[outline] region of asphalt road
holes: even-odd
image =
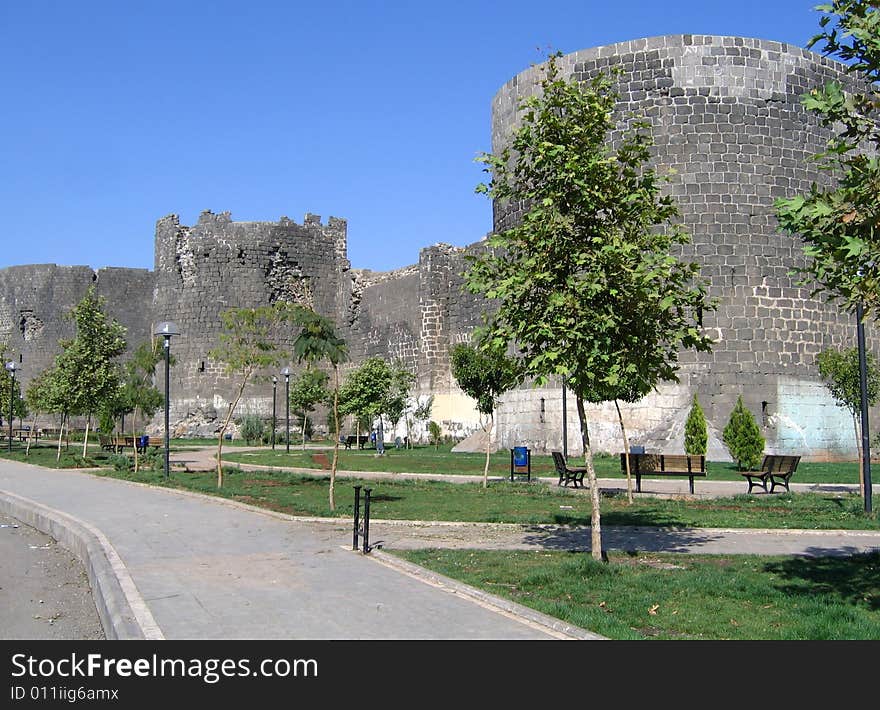
[[[80,561],[52,538],[8,516],[0,514],[0,640],[103,640],[105,636],[98,615],[86,573]]]

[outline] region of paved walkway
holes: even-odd
[[[386,555],[365,555],[351,550],[351,521],[294,518],[206,496],[154,488],[71,470],[57,471],[0,460],[0,510],[55,537],[85,560],[108,638],[189,639],[487,639],[491,640],[592,638],[596,636],[540,614],[439,579],[421,578],[414,569],[382,563]]]
[[[239,639],[589,639],[596,635],[397,560],[380,548],[472,547],[503,549],[589,549],[589,528],[371,520],[371,543],[380,547],[368,556],[352,550],[351,520],[298,518],[197,494],[159,489],[75,471],[58,471],[0,460],[0,510],[54,536],[85,560],[103,622],[110,638]],[[605,549],[671,552],[786,554],[843,554],[880,549],[880,533],[603,527]],[[673,488],[681,482],[669,479],[642,484],[655,495],[677,495]],[[724,482],[698,481],[697,495],[727,495]],[[191,457],[187,465],[196,466],[193,453],[180,453],[175,458]],[[601,483],[620,486],[620,479]]]

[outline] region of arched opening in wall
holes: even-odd
[[[540,423],[545,423],[545,398],[540,398],[540,412],[539,419]]]
[[[768,405],[768,401],[762,401],[761,403],[762,425],[766,427],[769,425]]]

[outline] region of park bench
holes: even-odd
[[[133,447],[133,438],[131,437],[112,436],[103,434],[99,434],[99,444],[102,449],[108,451],[115,453],[121,453],[128,446]]]
[[[362,435],[359,437],[355,435],[347,435],[343,441],[345,449],[351,449],[354,444],[357,443],[359,449],[363,449],[369,440],[369,435]]]
[[[696,455],[629,453],[630,473],[636,477],[636,491],[641,493],[641,477],[646,476],[688,476],[690,493],[694,494],[694,477],[706,477],[705,456]],[[620,453],[621,471],[626,474],[626,453]]]
[[[587,469],[582,467],[569,467],[563,454],[557,451],[552,451],[552,455],[556,472],[559,476],[559,480],[557,485],[567,486],[569,482],[573,483],[573,487],[577,488],[579,485],[583,488],[583,478]]]
[[[789,480],[796,470],[801,457],[790,455],[772,455],[765,455],[761,465],[760,470],[739,472],[748,480],[749,487],[747,492],[751,493],[754,487],[761,487],[766,492],[774,493],[776,487],[784,487],[786,491],[790,493]],[[771,486],[769,492],[767,488],[768,480]]]
[[[151,442],[149,436],[141,436],[137,437],[129,436],[114,436],[99,434],[99,442],[100,446],[103,450],[110,451],[114,453],[122,453],[127,449],[135,449],[137,441],[137,452],[143,454],[149,449],[157,450],[161,444],[157,443]]]

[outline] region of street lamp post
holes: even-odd
[[[864,490],[864,504],[865,512],[870,513],[872,509],[872,489],[870,463],[870,443],[867,388],[867,370],[863,306],[860,300],[856,307],[857,329],[857,339],[859,363],[861,424],[862,454],[862,463]]]
[[[6,369],[10,374],[10,384],[9,407],[9,423],[8,446],[9,453],[12,449],[14,404],[15,380],[15,374],[17,367],[16,363],[14,361],[10,361],[5,364]]]
[[[276,429],[276,404],[277,382],[277,376],[272,376],[273,392],[273,400],[272,421],[271,442],[271,446],[273,450],[275,449]]]
[[[154,333],[156,336],[161,335],[164,339],[164,356],[165,362],[164,405],[165,409],[164,414],[165,427],[164,448],[164,474],[165,478],[169,478],[170,428],[169,421],[170,399],[169,400],[170,360],[170,341],[172,336],[179,335],[180,332],[176,324],[170,321],[159,323]]]
[[[563,455],[567,460],[568,456],[567,439],[567,394],[566,390],[567,390],[565,378],[563,376],[562,381],[562,425],[563,439],[562,443]]]
[[[286,413],[286,435],[285,433],[286,449],[288,454],[290,450],[289,432],[290,428],[289,390],[289,380],[291,372],[290,367],[286,367],[280,372],[285,378],[286,400],[286,405],[285,409]]]

